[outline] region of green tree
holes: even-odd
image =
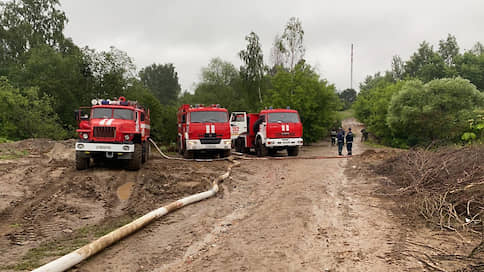
[[[460,76],[467,79],[472,83],[482,92],[484,91],[484,53],[476,54],[479,50],[471,50],[461,55],[456,58],[456,70]]]
[[[439,43],[439,48],[438,52],[444,61],[446,65],[450,67],[455,65],[455,60],[456,58],[459,54],[459,47],[456,39],[454,35],[448,34],[448,36],[446,40],[440,40]]]
[[[169,63],[170,64],[153,64],[144,68],[139,72],[139,76],[142,82],[155,96],[163,105],[172,104],[176,102],[180,94],[181,88],[178,79],[178,75],[173,64]]]
[[[177,109],[175,105],[162,105],[158,99],[140,81],[132,79],[125,93],[127,99],[137,101],[147,109],[150,113],[150,121],[151,129],[150,133],[151,137],[157,141],[167,144],[176,141],[177,129],[177,124],[176,115]]]
[[[377,84],[373,85],[372,89],[367,89],[363,92],[359,93],[355,102],[352,107],[355,111],[356,117],[366,125],[368,131],[372,133],[382,144],[400,146],[400,142],[395,142],[386,121],[387,121],[388,107],[391,100],[394,95],[399,92],[404,82],[403,80],[396,83],[389,81],[382,81],[381,77]]]
[[[42,45],[28,51],[24,56],[25,61],[21,64],[12,66],[9,72],[9,77],[13,84],[23,89],[27,89],[31,87],[37,87],[40,96],[46,95],[52,99],[54,109],[60,118],[60,122],[64,127],[73,129],[75,125],[75,121],[72,114],[73,110],[82,104],[88,103],[92,98],[91,91],[88,79],[82,72],[84,65],[81,53],[66,55],[58,52],[46,45]]]
[[[64,50],[66,44],[70,45],[70,43],[65,41],[63,30],[67,21],[65,13],[58,8],[60,5],[58,0],[20,0],[18,1],[12,1],[0,2],[0,60],[2,65],[12,62],[18,62],[22,56],[32,48],[42,45],[47,45],[60,51]]]
[[[272,56],[274,67],[282,67],[289,70],[293,70],[298,63],[303,59],[305,54],[304,39],[304,32],[301,21],[295,17],[291,17],[285,27],[283,32],[281,36],[276,36],[272,51]]]
[[[392,72],[393,78],[395,81],[404,79],[403,78],[403,77],[405,70],[404,63],[400,56],[396,55],[392,57]]]
[[[346,89],[339,93],[339,97],[341,100],[343,104],[343,109],[346,110],[350,108],[356,99],[357,95],[357,92],[353,89]]]
[[[111,98],[122,95],[126,90],[130,81],[135,75],[135,66],[127,53],[112,46],[111,45],[109,51],[103,51],[97,52],[96,50],[86,47],[82,49],[83,56],[86,67],[85,73],[93,78],[92,87],[97,98]]]
[[[425,84],[418,80],[413,80],[406,82],[401,91],[394,95],[390,103],[388,113],[387,122],[395,137],[405,140],[409,145],[424,144],[437,140],[450,141],[459,141],[462,134],[468,127],[467,121],[474,116],[474,109],[484,106],[484,95],[477,90],[476,87],[467,80],[460,78],[451,79],[446,78],[442,79],[437,79]]]
[[[3,101],[0,105],[0,137],[10,139],[16,140],[28,138],[37,138],[41,137],[57,139],[64,139],[67,135],[66,131],[59,125],[57,115],[54,111],[52,105],[52,99],[46,95],[40,96],[38,90],[34,88],[29,88],[22,90],[17,89],[12,86],[5,77],[0,77],[0,101]]]
[[[180,100],[182,103],[195,104],[218,104],[230,110],[247,110],[248,107],[241,89],[240,74],[233,64],[222,60],[219,58],[212,59],[207,67],[202,68],[202,75],[201,82],[197,84],[194,94],[185,93]]]
[[[244,63],[240,70],[241,75],[245,83],[247,92],[247,99],[250,104],[257,104],[257,99],[253,99],[258,96],[259,102],[262,103],[261,82],[264,76],[264,68],[263,55],[260,43],[259,38],[256,33],[252,32],[245,37],[247,44],[246,49],[239,52],[239,57]],[[255,91],[257,94],[254,94]]]
[[[404,77],[409,78],[418,78],[424,82],[428,82],[432,80],[445,77],[446,73],[446,68],[445,63],[441,56],[435,52],[434,53],[433,47],[424,41],[420,45],[418,51],[411,56],[409,60],[405,64],[405,70]]]
[[[267,106],[272,106],[282,108],[289,107],[298,110],[303,125],[304,133],[304,139],[306,143],[314,142],[326,136],[331,126],[333,126],[336,119],[335,112],[339,105],[339,100],[334,86],[329,84],[326,80],[321,80],[311,67],[303,62],[301,62],[294,67],[293,72],[283,70],[279,70],[272,79],[273,89],[268,91],[268,96],[264,103]]]

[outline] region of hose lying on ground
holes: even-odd
[[[218,177],[213,181],[211,190],[189,196],[152,211],[137,219],[107,234],[85,246],[59,258],[36,269],[32,272],[57,272],[64,271],[83,261],[101,251],[107,247],[118,241],[142,228],[158,218],[187,205],[194,203],[213,196],[219,191],[219,183],[230,176],[233,167],[238,166],[240,163],[231,159],[227,159],[233,163],[227,167],[227,171],[222,175]]]

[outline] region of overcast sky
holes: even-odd
[[[208,64],[210,58],[219,57],[240,67],[241,62],[236,54],[246,46],[245,36],[252,31],[259,35],[263,48],[265,62],[270,63],[270,51],[275,35],[282,32],[287,21],[294,16],[301,20],[305,31],[306,61],[317,69],[321,76],[341,90],[350,87],[350,45],[354,42],[354,88],[369,74],[390,69],[392,56],[398,54],[405,60],[417,49],[420,42],[426,40],[436,47],[440,39],[446,38],[448,33],[455,35],[461,49],[468,49],[478,41],[484,42],[484,0],[416,0],[397,1],[389,0],[343,1],[333,0],[297,1],[254,1],[250,0],[232,1],[201,1],[171,1],[61,0],[61,5],[70,20],[64,33],[80,46],[87,46],[99,50],[108,50],[111,45],[126,52],[134,61],[138,69],[153,63],[174,63],[183,90],[193,90],[200,77],[200,69]]]

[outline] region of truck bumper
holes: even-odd
[[[302,146],[303,144],[303,139],[301,138],[277,138],[273,139],[266,139],[266,147],[283,147]]]
[[[126,153],[133,153],[135,148],[134,144],[124,144],[102,143],[93,143],[77,142],[75,146],[76,150],[76,151],[91,152],[105,152]]]
[[[230,150],[231,148],[231,139],[222,139],[220,143],[218,144],[203,144],[198,140],[187,140],[186,142],[186,146],[187,150]]]

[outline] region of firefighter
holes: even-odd
[[[352,148],[353,138],[353,134],[351,130],[351,128],[348,128],[349,131],[348,132],[346,136],[346,144],[348,155],[351,156],[352,154]]]
[[[330,133],[331,137],[331,145],[335,145],[336,144],[336,140],[337,132],[335,128],[333,128]]]
[[[367,128],[363,128],[361,131],[362,135],[361,142],[367,141],[368,139],[368,133],[366,129]]]
[[[344,132],[342,128],[340,128],[338,133],[337,136],[338,149],[338,153],[341,157],[342,156],[342,152],[344,144],[345,137]]]

